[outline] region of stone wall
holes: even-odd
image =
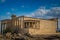
[[[49,33],[47,34],[52,33],[56,33],[57,27],[57,21],[55,20],[40,20],[40,28],[37,29],[29,28],[29,33],[32,35],[36,35],[45,34]]]

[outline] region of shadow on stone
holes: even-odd
[[[26,40],[23,38],[15,38],[15,40]]]

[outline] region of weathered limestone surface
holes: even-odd
[[[54,19],[54,20],[43,20],[43,19],[24,18],[25,20],[37,20],[40,21],[40,24],[38,23],[36,28],[30,28],[28,29],[29,30],[29,32],[31,35],[41,35],[42,34],[56,33],[56,30],[57,30],[57,20]],[[37,27],[39,27],[37,28]],[[39,26],[38,26],[39,25]],[[34,27],[34,26],[33,26]]]
[[[11,17],[13,18],[9,20],[4,20],[2,21],[2,25],[4,25],[6,24],[6,26],[5,28],[9,27],[7,28],[11,27],[12,29],[16,28],[16,30],[18,26],[18,29],[22,29],[24,30],[24,32],[28,31],[26,32],[32,35],[36,35],[45,34],[53,33],[51,34],[56,33],[57,27],[57,19],[44,19],[34,18],[22,16],[20,17],[16,17],[15,15]],[[21,31],[22,30],[20,30],[20,31]]]

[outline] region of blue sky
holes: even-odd
[[[56,17],[60,18],[60,0],[0,0],[0,20],[11,18],[10,17],[12,14],[16,14],[17,16],[22,16],[22,15],[25,15],[25,16],[30,16],[30,17],[37,17],[37,18],[47,18],[48,19],[48,18],[56,18]],[[60,20],[59,20],[59,24],[60,24]],[[60,25],[59,26],[60,26]]]
[[[47,14],[45,15],[44,12],[47,12],[45,10],[50,10],[51,8],[54,8],[57,7],[58,8],[59,7],[60,8],[60,0],[0,0],[0,19],[6,19],[6,18],[10,18],[10,17],[12,14],[16,14],[17,16],[20,16],[20,15],[28,15],[29,16],[35,15],[34,17],[44,17],[47,18],[46,16],[49,15],[50,16],[50,14]],[[41,14],[39,13],[39,14],[37,13],[37,9],[38,11],[42,11],[42,13]],[[39,9],[42,9],[42,10],[39,10]],[[39,15],[36,15],[36,13]],[[44,16],[42,16],[44,14]],[[36,13],[35,12],[36,12]],[[42,14],[42,15],[41,14]],[[53,15],[53,14],[52,15]]]

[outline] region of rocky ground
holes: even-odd
[[[14,34],[8,33],[5,35],[0,35],[0,40],[60,40],[60,36],[58,35],[39,35],[35,36],[25,35],[18,33],[20,34]]]

